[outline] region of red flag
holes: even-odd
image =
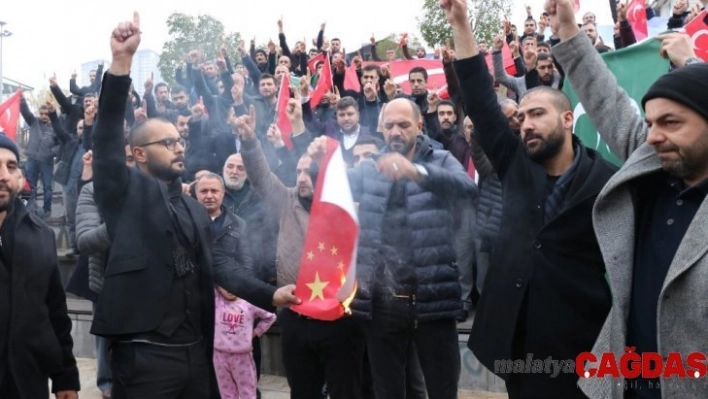
[[[704,61],[708,61],[708,25],[706,22],[706,17],[708,17],[708,12],[705,10],[684,27],[686,32],[691,38],[696,55]]]
[[[302,304],[290,307],[293,311],[316,319],[329,321],[336,320],[348,313],[348,308],[356,289],[356,257],[359,229],[359,224],[349,184],[341,148],[336,140],[328,139],[326,154],[321,164],[314,195],[295,293],[299,297],[303,300]]]
[[[291,140],[291,136],[293,132],[292,124],[288,118],[286,111],[288,102],[290,99],[290,89],[289,87],[291,82],[289,74],[283,74],[280,86],[276,107],[276,123],[281,132],[282,139],[288,149],[292,149],[293,145]]]
[[[513,55],[505,39],[504,41],[502,51],[502,59],[504,68],[509,75],[513,76],[517,73]],[[494,76],[494,69],[493,62],[492,53],[489,52],[484,56],[491,75]]]
[[[577,13],[579,11],[580,7],[580,0],[574,0],[574,12]]]
[[[637,41],[640,41],[648,37],[648,30],[646,12],[644,0],[634,0],[627,6],[627,20],[632,27]]]
[[[22,93],[22,89],[18,89],[15,93],[10,96],[7,100],[0,105],[0,127],[9,138],[16,142],[18,121],[19,121],[20,110],[20,101]]]
[[[325,57],[324,64],[316,86],[314,90],[311,95],[310,102],[312,108],[317,106],[328,91],[332,90],[333,86],[332,71],[330,63],[329,57]]]
[[[400,83],[404,92],[410,93],[410,85],[408,79],[408,74],[411,69],[418,66],[425,68],[428,73],[428,87],[443,87],[447,83],[445,78],[441,60],[419,59],[414,60],[405,60],[390,62],[366,62],[367,65],[371,64],[380,66],[386,64],[388,64],[393,79],[395,83]],[[361,86],[357,76],[355,67],[352,65],[346,69],[345,82],[345,89],[360,91]]]
[[[317,63],[319,62],[323,62],[328,58],[325,53],[320,52],[320,53],[308,60],[308,66],[311,74],[315,74],[317,70]]]

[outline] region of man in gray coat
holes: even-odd
[[[690,37],[676,33],[660,36],[663,52],[680,68],[659,78],[648,91],[642,101],[646,120],[636,113],[630,97],[618,85],[616,80],[575,22],[572,0],[552,0],[545,5],[553,26],[562,41],[553,51],[598,131],[614,153],[625,162],[622,169],[611,178],[598,197],[593,210],[593,223],[606,267],[613,300],[611,310],[593,348],[593,353],[599,362],[604,353],[614,353],[617,360],[630,346],[639,354],[658,353],[665,362],[670,353],[679,353],[689,378],[663,375],[656,379],[626,380],[622,377],[581,378],[580,386],[590,398],[644,397],[649,398],[708,398],[708,380],[697,370],[686,364],[688,353],[705,351],[708,304],[704,299],[708,286],[708,205],[708,105],[704,99],[708,89],[708,65],[695,60]],[[595,370],[600,362],[585,363],[585,370]],[[701,378],[691,378],[697,372]]]

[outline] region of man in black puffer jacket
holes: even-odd
[[[403,398],[406,358],[410,346],[415,342],[424,374],[429,398],[456,398],[460,367],[460,360],[455,318],[463,313],[453,234],[456,203],[460,200],[470,200],[477,196],[476,186],[458,161],[448,151],[432,150],[428,137],[421,134],[422,120],[419,108],[409,99],[396,99],[389,103],[383,114],[384,134],[387,144],[375,163],[367,160],[348,172],[353,198],[358,203],[360,230],[357,265],[358,291],[352,306],[353,314],[364,320],[376,398]],[[326,139],[319,138],[308,148],[313,160],[321,159]]]

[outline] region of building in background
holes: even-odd
[[[10,96],[12,94],[19,88],[22,88],[23,92],[31,92],[35,88],[14,80],[7,77],[3,77],[3,91],[0,95],[0,103]]]
[[[144,83],[153,73],[153,83],[155,84],[163,82],[158,66],[160,54],[150,49],[143,49],[137,51],[133,58],[131,74],[131,78],[133,82],[134,89],[138,92],[141,97],[144,95]]]

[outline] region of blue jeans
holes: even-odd
[[[69,232],[69,243],[71,248],[76,248],[76,210],[79,193],[78,190],[78,182],[83,170],[83,163],[82,158],[85,152],[83,147],[79,146],[76,151],[72,160],[67,184],[62,186],[63,199],[66,215],[66,221]]]
[[[53,161],[39,161],[31,159],[28,159],[26,165],[27,173],[27,177],[34,190],[35,199],[38,191],[38,185],[40,174],[43,189],[44,203],[43,208],[46,214],[47,213],[51,212],[52,198],[53,192],[52,188],[53,180]]]

